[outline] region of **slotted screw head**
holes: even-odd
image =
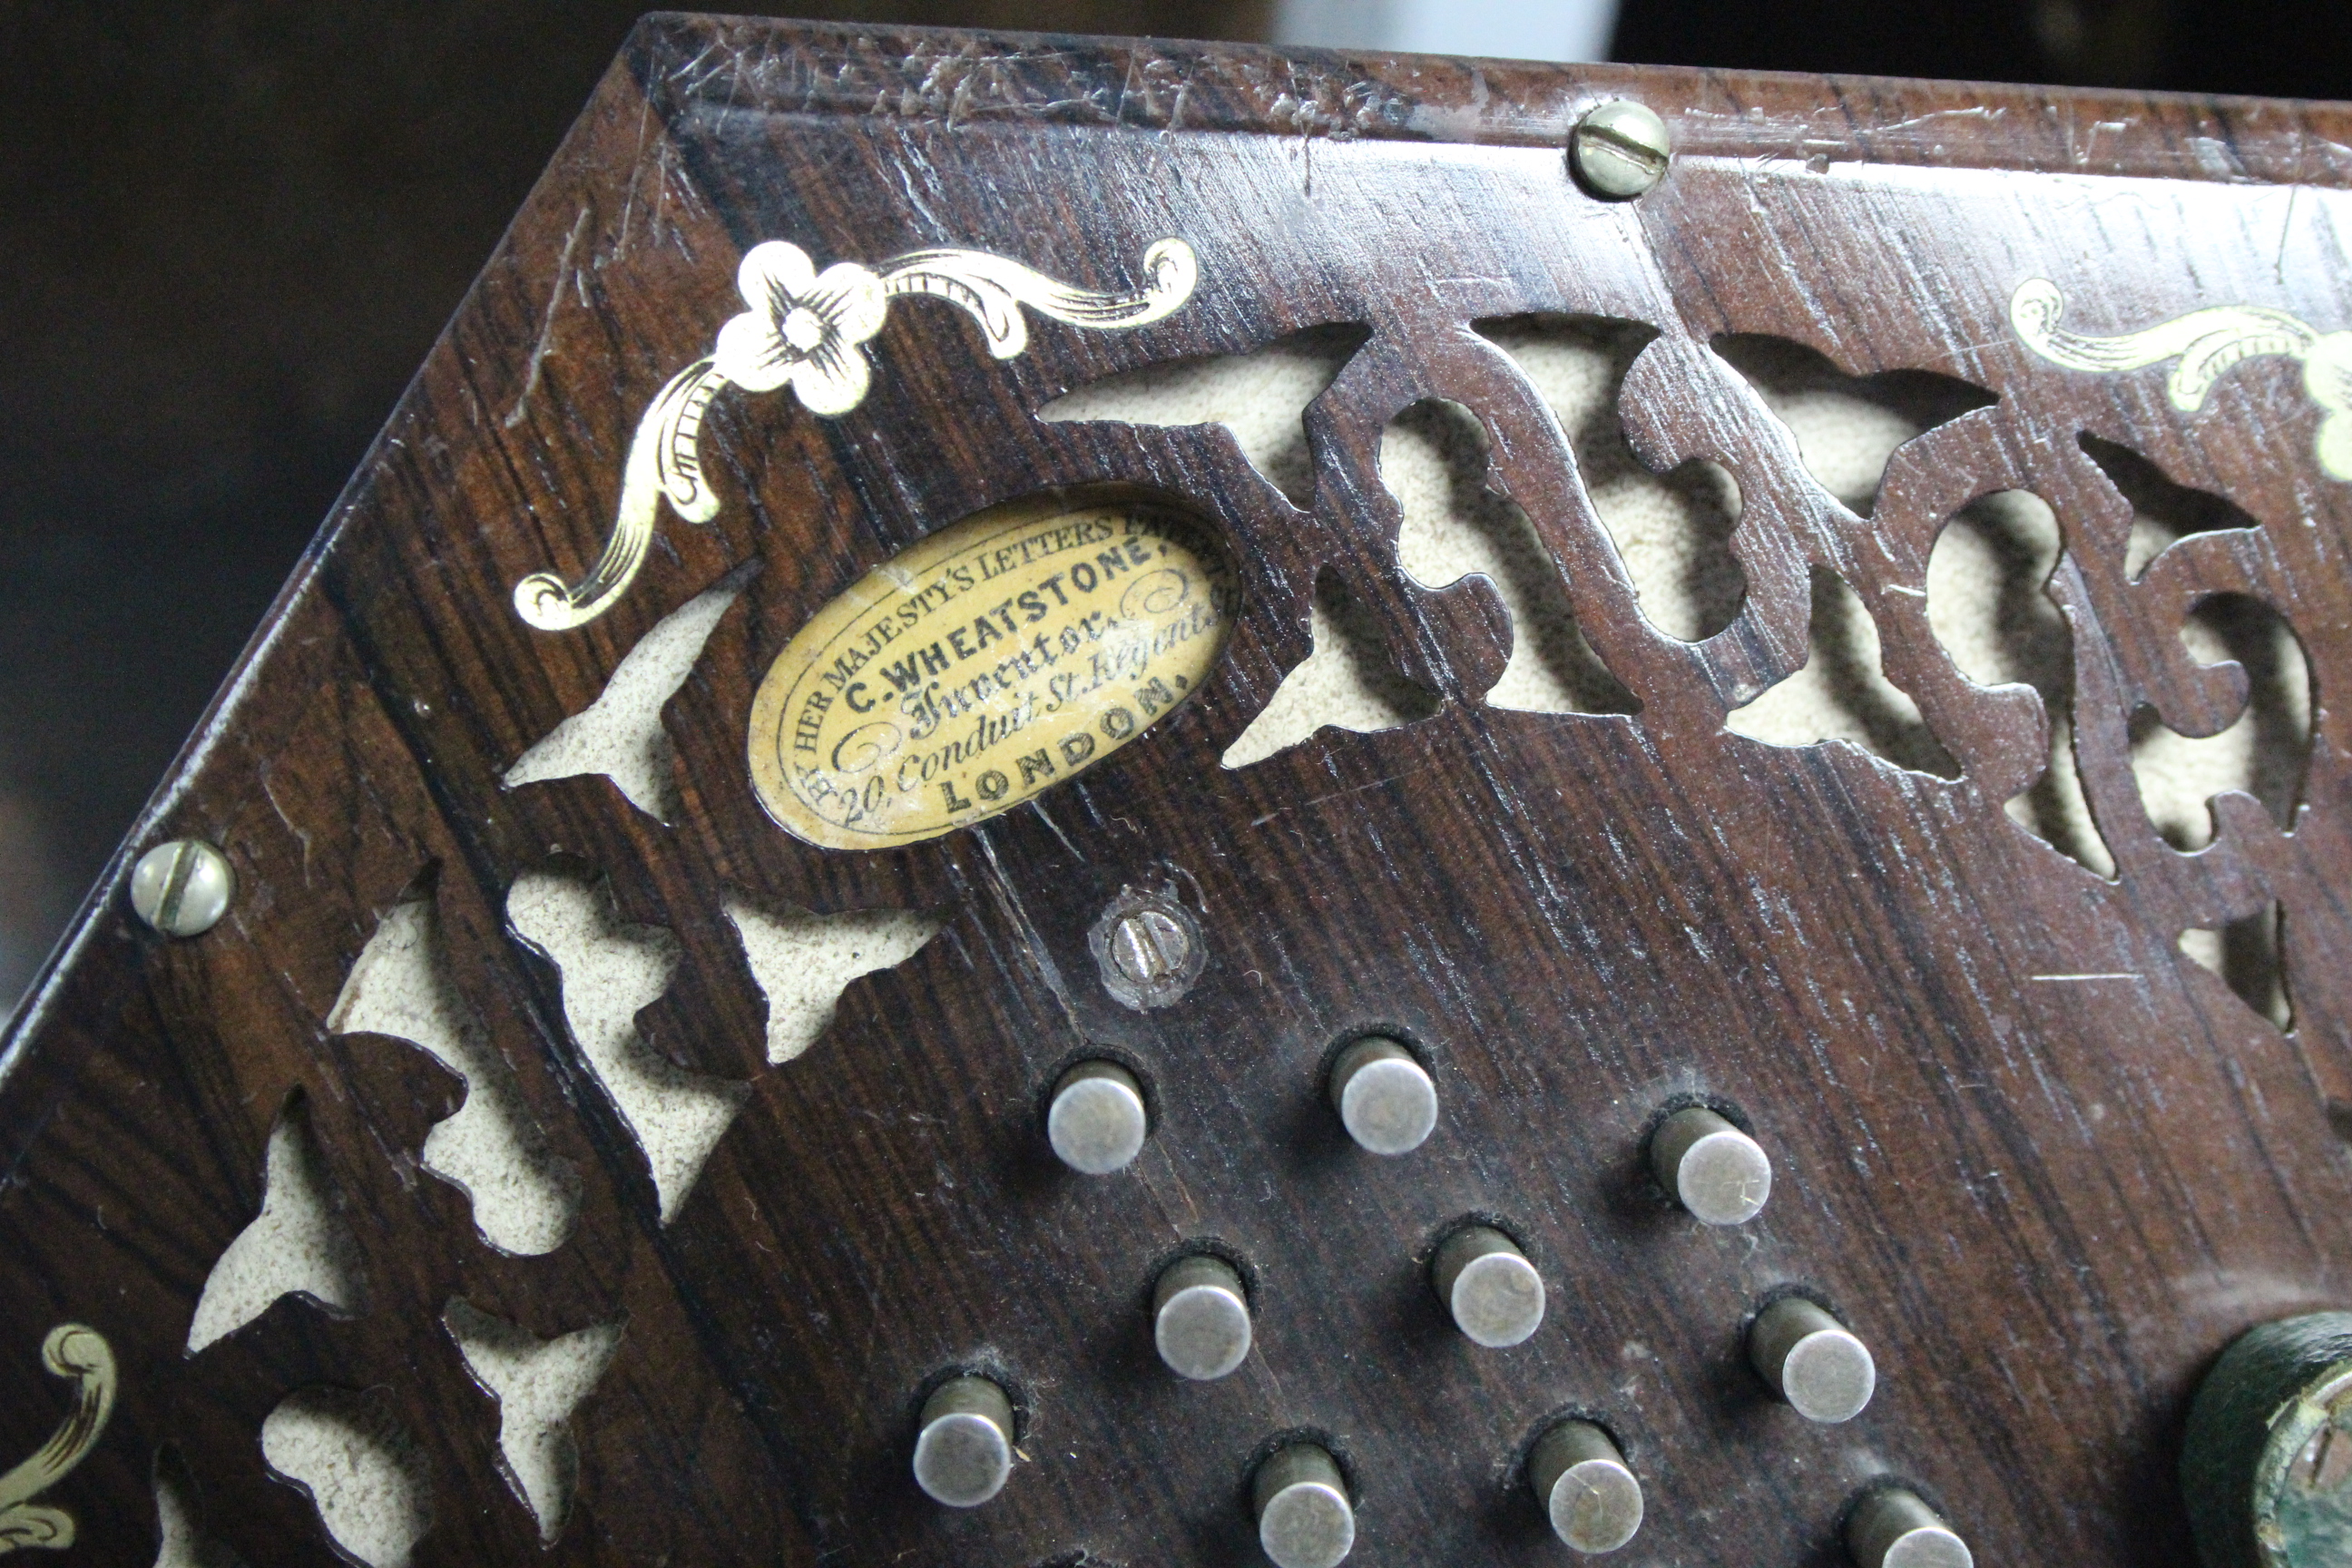
[[[1171,1005],[1186,994],[1201,974],[1207,957],[1202,933],[1194,918],[1165,893],[1127,889],[1107,908],[1089,932],[1088,942],[1105,988],[1122,1005],[1141,1010]]]
[[[1110,947],[1112,960],[1126,977],[1140,990],[1160,986],[1182,970],[1189,957],[1190,935],[1166,911],[1148,908],[1125,916],[1113,930]]]
[[[1570,158],[1576,174],[1591,192],[1609,199],[1628,199],[1644,195],[1662,180],[1671,162],[1671,141],[1661,117],[1643,104],[1630,100],[1612,100],[1591,109],[1578,124],[1570,137]]]
[[[215,847],[191,838],[159,844],[142,856],[131,873],[130,894],[134,911],[155,931],[175,937],[194,937],[211,929],[225,915],[235,891],[235,876],[226,858]]]

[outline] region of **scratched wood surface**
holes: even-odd
[[[290,1390],[381,1388],[429,1458],[435,1520],[417,1563],[1087,1563],[1251,1561],[1248,1461],[1275,1433],[1322,1433],[1345,1458],[1367,1567],[1561,1556],[1512,1468],[1549,1413],[1604,1419],[1642,1477],[1650,1519],[1624,1561],[1842,1562],[1836,1525],[1857,1489],[1897,1475],[1939,1502],[1986,1563],[2172,1566],[2189,1560],[2173,1471],[2188,1394],[2236,1332],[2293,1310],[2352,1305],[2352,1181],[2328,1107],[2352,1098],[2352,763],[2331,714],[2319,715],[2293,830],[2225,796],[2209,848],[2184,853],[2150,828],[2130,773],[2127,723],[2151,704],[2177,730],[2217,729],[2243,704],[2233,668],[2196,665],[2173,634],[2214,593],[2258,596],[2299,637],[2323,705],[2352,673],[2347,485],[2315,446],[2339,394],[2326,344],[2221,377],[2195,412],[2167,396],[2167,366],[2089,374],[2029,351],[2010,301],[2047,279],[2069,327],[2117,334],[2222,304],[2351,326],[2352,111],[2333,106],[887,31],[656,16],[633,37],[0,1052],[0,1466],[33,1452],[64,1409],[37,1347],[54,1323],[96,1327],[121,1366],[116,1410],[93,1453],[43,1500],[71,1513],[83,1561],[143,1563],[159,1448],[187,1464],[210,1529],[255,1563],[335,1562],[309,1500],[268,1472],[260,1421]],[[928,844],[880,854],[819,850],[767,818],[742,764],[751,693],[804,620],[877,562],[998,501],[1098,481],[1149,486],[1213,522],[1230,541],[1243,610],[1214,678],[1172,719],[1032,806]],[[870,344],[871,394],[820,419],[784,398],[720,397],[702,433],[724,506],[703,526],[666,517],[648,564],[609,616],[562,633],[525,626],[509,600],[525,575],[594,560],[639,414],[740,306],[740,254],[787,238],[824,266],[932,246],[1011,256],[1057,279],[1130,288],[1144,252],[1169,236],[1200,265],[1192,300],[1121,333],[1033,323],[1027,353],[992,359],[961,314],[902,301]],[[1733,548],[1748,582],[1739,618],[1698,644],[1643,621],[1555,421],[1473,322],[1567,311],[1640,321],[1658,333],[1623,386],[1623,414],[1643,458],[1709,456],[1734,474],[1744,506]],[[485,1246],[416,1152],[459,1091],[420,1051],[324,1023],[386,908],[423,885],[456,974],[555,1148],[584,1178],[571,1238],[542,1258]],[[1460,402],[1492,436],[1492,482],[1525,508],[1595,650],[1640,702],[1633,716],[1530,714],[1485,706],[1510,630],[1482,580],[1430,590],[1398,570],[1379,433],[1431,395]],[[749,1098],[674,1218],[662,1224],[646,1158],[565,1029],[555,968],[505,923],[507,890],[550,868],[607,879],[627,920],[676,933],[685,955],[645,1037],[671,1059],[749,1085]],[[2011,822],[2000,805],[2041,770],[2051,716],[2022,689],[1967,681],[1931,635],[1922,589],[1936,531],[1977,495],[2025,488],[2056,509],[2067,552],[2047,591],[2066,612],[2088,799],[2118,868],[2088,872]],[[1317,485],[1301,510],[1216,428],[1039,422],[1034,411],[1071,387],[1175,357],[1243,352],[1306,325],[1371,330],[1308,416]],[[1918,368],[1999,397],[1905,447],[1858,517],[1808,479],[1789,434],[1708,348],[1717,333],[1811,344],[1850,374]],[[347,1316],[292,1297],[202,1352],[184,1351],[207,1271],[258,1207],[264,1142],[299,1088],[361,1242],[363,1308]],[[546,1551],[500,1476],[495,1411],[440,1324],[457,1296],[544,1337],[626,1317],[614,1364],[577,1412],[579,1499]],[[1723,727],[1806,655],[1808,575],[1843,575],[1877,618],[1888,676],[1916,700],[1960,776],[1905,772],[1843,744],[1780,748]],[[598,777],[499,782],[515,758],[597,694],[623,655],[667,612],[759,562],[667,711],[682,809],[665,826]],[[942,911],[938,940],[845,994],[808,1054],[771,1066],[760,998],[721,900]],[[1217,759],[1308,650],[1307,603],[1335,569],[1409,674],[1444,699],[1434,717],[1373,735],[1331,731],[1235,772]],[[1760,1299],[1800,1284],[1832,1302],[1878,1357],[1882,1392],[1850,1425],[1810,1426],[1768,1395],[1740,1352]],[[1738,1105],[1774,1153],[1780,1185],[1755,1224],[1731,1233],[1682,1216],[1643,1173],[1641,1142],[1677,1095]],[[908,1477],[915,1407],[927,1377],[993,1367],[1017,1394],[1022,1462],[996,1501],[968,1513],[929,1505]],[[1186,1240],[1215,1238],[1250,1263],[1258,1347],[1234,1376],[1179,1384],[1152,1359],[1146,1309],[1155,1267]],[[1472,1212],[1508,1221],[1550,1283],[1552,1309],[1533,1340],[1482,1352],[1445,1325],[1419,1270],[1447,1222]],[[1321,1101],[1318,1068],[1336,1041],[1369,1026],[1398,1031],[1436,1064],[1443,1113],[1418,1153],[1357,1152]],[[1156,1131],[1136,1168],[1101,1182],[1060,1170],[1038,1132],[1052,1075],[1076,1056],[1109,1051],[1149,1079]],[[1160,889],[1194,913],[1208,962],[1180,1004],[1149,1013],[1105,992],[1086,938],[1129,888]],[[2131,510],[2079,441],[2084,432],[2229,498],[2260,524],[2191,536],[2134,581],[2123,567]],[[1634,204],[1580,192],[1559,149],[1593,102],[1636,96],[1664,116],[1678,147],[1664,184]],[[232,912],[196,940],[154,936],[121,891],[129,857],[160,838],[220,845],[240,882]],[[2277,903],[2294,1026],[2283,1033],[2186,957],[2176,939]]]

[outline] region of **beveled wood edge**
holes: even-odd
[[[2270,184],[2352,185],[2352,104],[2232,96],[1618,64],[1575,65],[1232,43],[824,23],[667,12],[643,17],[624,47],[651,97],[676,110],[703,102],[784,112],[848,114],[948,132],[982,125],[1047,123],[1460,144],[1559,147],[1592,104],[1635,96],[1669,120],[1679,156],[1784,162],[1850,162]]]

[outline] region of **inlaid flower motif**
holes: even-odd
[[[1023,310],[1067,325],[1095,331],[1139,327],[1165,318],[1191,298],[1199,278],[1197,259],[1187,241],[1172,236],[1151,244],[1143,257],[1141,287],[1102,292],[1065,283],[1000,255],[956,248],[929,248],[898,254],[873,268],[845,261],[818,273],[804,250],[782,240],[755,245],[740,260],[737,283],[749,310],[724,323],[711,353],[676,372],[641,416],[628,452],[613,530],[593,566],[576,582],[543,570],[517,583],[512,599],[520,617],[541,631],[564,631],[597,618],[625,593],[647,557],[663,505],[689,522],[709,521],[720,502],[702,468],[698,447],[703,419],[714,398],[730,385],[756,395],[791,384],[801,405],[818,415],[839,416],[857,407],[869,389],[871,371],[863,344],[877,335],[893,298],[931,299],[955,306],[980,325],[989,355],[1000,361],[1020,356],[1029,339]]]
[[[865,266],[842,261],[818,273],[804,250],[785,241],[767,241],[752,247],[741,259],[738,285],[750,310],[729,321],[717,337],[714,368],[730,383],[751,392],[767,392],[789,383],[801,403],[814,413],[835,416],[855,408],[867,392],[871,372],[860,345],[879,332],[888,308],[882,279]]]

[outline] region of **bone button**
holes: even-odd
[[[1349,1554],[1354,1542],[1355,1523],[1344,1480],[1335,1460],[1323,1447],[1309,1441],[1283,1447],[1260,1464],[1254,1479],[1253,1490],[1262,1551],[1277,1568],[1336,1568]]]
[[[1373,1036],[1349,1046],[1336,1060],[1328,1080],[1329,1095],[1351,1140],[1370,1153],[1387,1156],[1402,1155],[1420,1146],[1433,1131],[1437,1115],[1437,1095],[1432,1078],[1412,1055],[1393,1040]]]
[[[1693,1107],[1670,1115],[1654,1132],[1650,1146],[1651,1165],[1659,1181],[1694,1217],[1715,1226],[1744,1224],[1762,1211],[1770,1193],[1772,1174],[1769,1158],[1754,1140],[1713,1110]]]
[[[967,1375],[952,1379],[937,1389],[923,1405],[912,1465],[914,1477],[920,1489],[937,1502],[958,1508],[974,1508],[994,1498],[1008,1479],[1012,1462],[1013,1411],[1003,1390],[984,1377]]]
[[[1432,1264],[1432,1283],[1462,1333],[1482,1347],[1501,1348],[1518,1344],[1535,1332],[1545,1314],[1545,1289],[1539,1274],[1510,1238],[1489,1226],[1472,1225],[1457,1230],[1441,1245]]]
[[[1748,1338],[1750,1362],[1777,1393],[1807,1419],[1824,1424],[1841,1423],[1859,1415],[1870,1402],[1875,1386],[1874,1363],[1867,1347],[1822,1308],[1801,1297],[1787,1297],[1768,1307],[1756,1321]]]
[[[1058,1159],[1074,1170],[1090,1175],[1108,1174],[1126,1167],[1139,1152],[1149,1127],[1140,1085],[1125,1068],[1108,1061],[1088,1061],[1069,1068],[1056,1084],[1047,1115],[1048,1139]]]
[[[1545,1510],[1553,1531],[1562,1542],[1580,1552],[1600,1555],[1626,1545],[1638,1531],[1644,1512],[1642,1488],[1607,1433],[1589,1422],[1571,1419],[1559,1422],[1539,1439],[1528,1458],[1528,1477],[1538,1502]]]
[[[1161,1360],[1172,1371],[1188,1379],[1206,1381],[1221,1378],[1234,1371],[1249,1354],[1253,1338],[1252,1322],[1241,1279],[1230,1264],[1212,1256],[1193,1255],[1176,1261],[1160,1274],[1154,1290],[1154,1342]]]
[[[1897,1487],[1873,1492],[1855,1508],[1848,1521],[1845,1533],[1849,1552],[1858,1568],[1973,1568],[1973,1556],[1966,1542],[1914,1493]]]

